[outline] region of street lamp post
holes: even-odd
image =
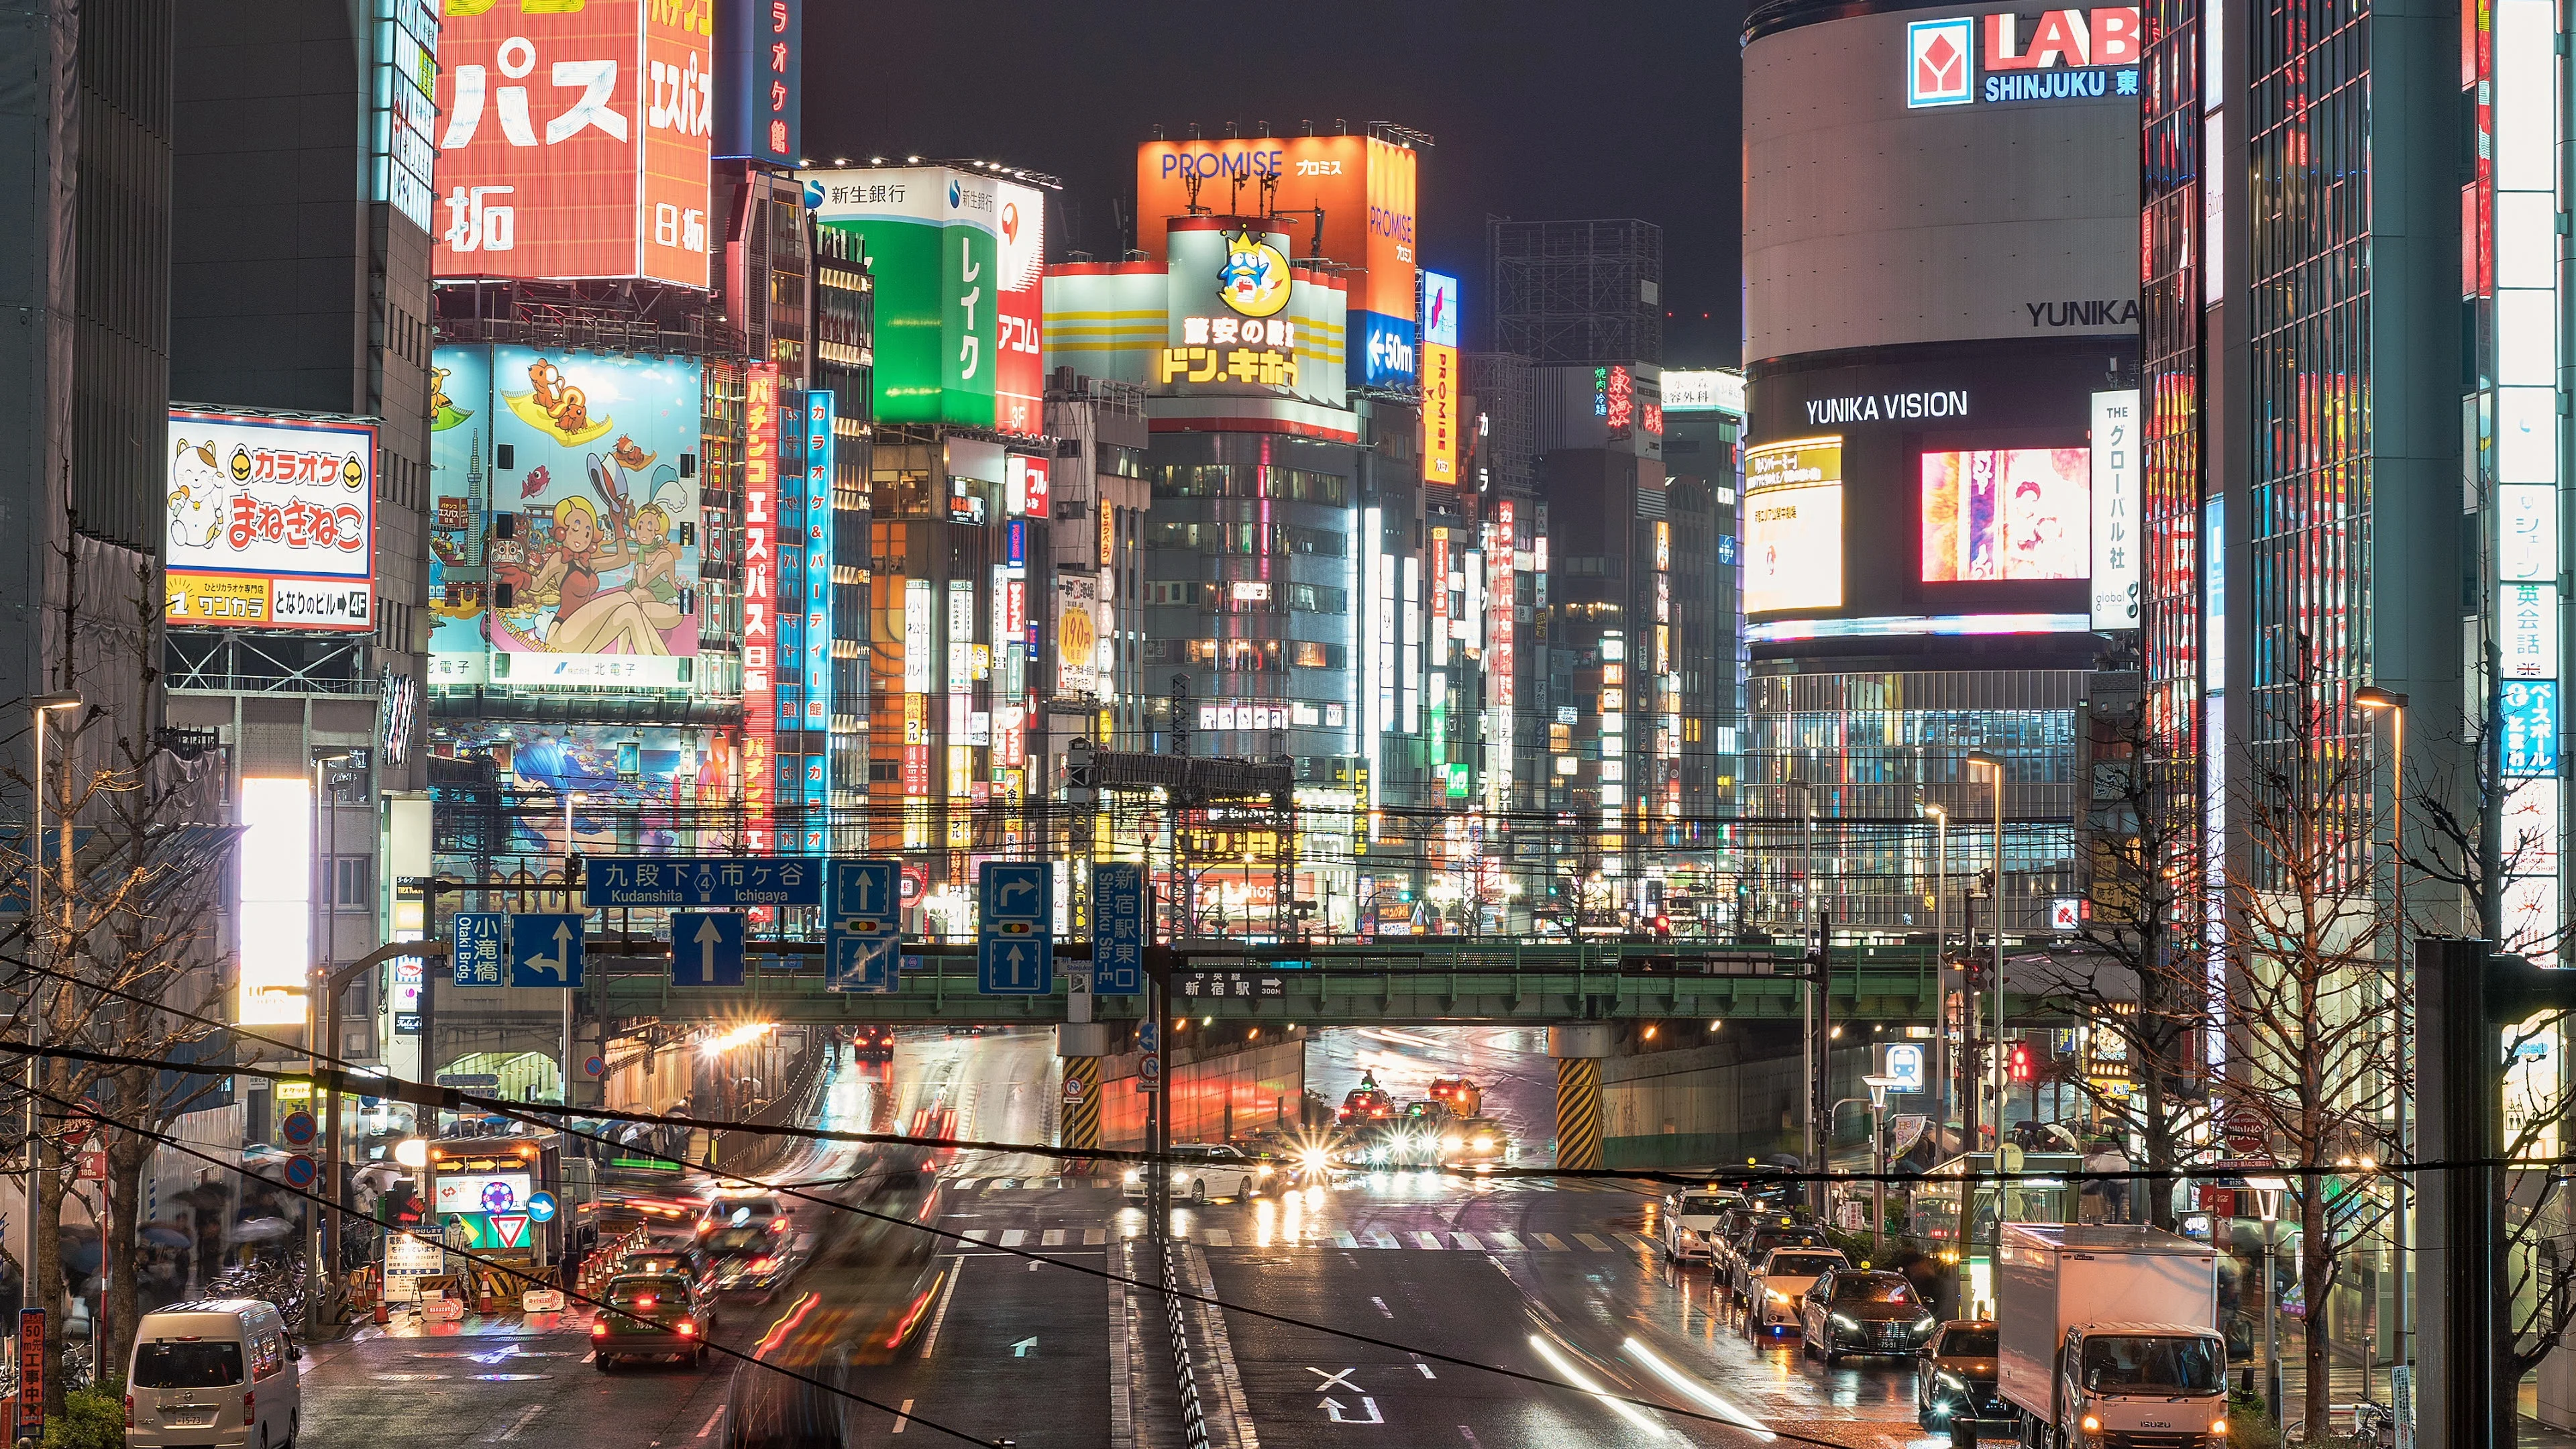
[[[1926,803],[1922,810],[1933,819],[1936,829],[1935,954],[1935,1018],[1933,1036],[1933,1118],[1936,1149],[1949,1124],[1950,1064],[1947,1009],[1949,971],[1945,955],[1946,919],[1947,811],[1938,803]]]
[[[2403,892],[2402,848],[2405,730],[2408,695],[2373,687],[2356,690],[2353,703],[2374,715],[2384,712],[2390,716],[2393,748],[2392,777],[2391,890],[2394,913],[2390,991],[2393,999],[2410,999],[2405,980],[2407,905]],[[2393,1235],[2392,1259],[2395,1294],[2391,1354],[2393,1365],[2412,1361],[2408,1340],[2410,1300],[2408,1289],[2410,1237],[2409,1175],[2401,1172],[2391,1175]],[[2409,1126],[2411,1069],[2408,1059],[2408,1033],[2400,1031],[2395,1046],[2397,1069],[2394,1130],[2399,1160],[2404,1161],[2411,1150]]]
[[[42,819],[46,781],[45,750],[47,718],[50,713],[77,708],[85,702],[78,693],[64,692],[40,696],[32,701],[34,760],[30,853],[38,867],[30,872],[30,912],[36,925],[32,954],[39,971],[50,967],[50,934],[43,904],[45,870]],[[42,1307],[38,1270],[38,1206],[42,1168],[40,1102],[42,1059],[30,1053],[26,1069],[24,1244],[21,1300],[22,1308]],[[30,976],[27,1013],[29,1046],[42,1045],[46,1023],[41,1007],[46,982],[41,973]],[[28,1381],[22,1366],[20,1382]]]
[[[1990,772],[1993,782],[1993,855],[1990,903],[1990,928],[1993,936],[1992,1035],[1989,1070],[1995,1105],[1994,1124],[1999,1148],[2003,1141],[2007,1115],[2003,1034],[2005,1010],[2004,983],[2004,947],[2002,923],[2004,796],[2005,770],[2002,758],[1984,751],[1971,751],[1964,757],[1972,769]]]
[[[2244,1180],[2256,1196],[2264,1231],[2261,1292],[2263,1300],[2265,1347],[2265,1392],[2268,1411],[2275,1425],[2282,1421],[2283,1395],[2276,1316],[2275,1260],[2278,1216],[2281,1199],[2290,1187],[2286,1177],[2249,1177]]]
[[[337,887],[338,883],[336,780],[330,773],[332,767],[350,761],[353,752],[344,748],[316,747],[310,752],[314,774],[313,812],[321,812],[328,789],[330,820],[324,869],[319,873],[323,902],[319,964],[308,963],[308,1069],[317,1072],[326,1054],[323,1049],[326,1034],[338,1031],[336,994],[327,989],[336,972]],[[307,1295],[304,1328],[313,1333],[326,1321],[335,1287],[337,1259],[334,1214],[341,1202],[334,1165],[319,1190],[328,1205],[313,1207],[308,1242],[311,1275],[317,1291]],[[333,1089],[325,1097],[325,1164],[335,1164],[339,1121],[339,1094]]]
[[[1887,1095],[1891,1089],[1902,1084],[1898,1078],[1870,1074],[1862,1079],[1869,1092],[1873,1131],[1873,1158],[1875,1165],[1873,1232],[1873,1255],[1883,1260],[1885,1253],[1885,1220],[1887,1176],[1890,1171],[1885,1130],[1885,1110]]]

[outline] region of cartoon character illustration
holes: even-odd
[[[586,391],[568,378],[561,366],[540,356],[526,368],[531,387],[527,393],[502,394],[502,400],[517,417],[566,446],[583,446],[609,433],[616,425],[608,416],[592,416]]]
[[[610,450],[610,458],[626,473],[641,472],[652,464],[658,455],[646,452],[631,436],[621,434]]]
[[[588,425],[587,398],[583,390],[569,383],[555,364],[540,359],[528,368],[535,402],[564,433],[577,433]]]
[[[555,604],[555,618],[545,637],[545,650],[558,653],[624,652],[664,656],[668,648],[631,588],[602,591],[600,573],[634,562],[635,555],[626,542],[603,529],[596,509],[585,499],[574,497],[558,500],[553,513],[553,547],[536,561],[529,587],[534,602],[541,604],[550,596]]]
[[[168,536],[172,544],[188,548],[211,547],[223,529],[224,500],[230,493],[221,463],[210,443],[191,443],[183,438],[176,442],[171,470],[172,487],[167,499],[170,517]]]
[[[1284,309],[1290,300],[1291,281],[1287,259],[1275,248],[1248,230],[1227,237],[1227,255],[1218,272],[1221,296],[1228,307],[1241,315],[1260,318],[1275,315]]]
[[[644,504],[634,515],[635,566],[628,591],[647,620],[658,630],[674,629],[682,619],[678,573],[683,553],[674,539],[669,514],[659,502]]]

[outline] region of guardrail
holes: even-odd
[[[1167,1241],[1163,1248],[1161,1273],[1183,1428],[1188,1449],[1210,1449],[1211,1440],[1207,1419],[1197,1382],[1181,1304],[1179,1275],[1174,1245]]]

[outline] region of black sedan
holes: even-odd
[[[1956,1320],[1941,1325],[1932,1344],[1922,1354],[1915,1377],[1919,1425],[1936,1433],[1960,1418],[2004,1418],[2009,1416],[1997,1389],[1997,1329],[1993,1320]]]
[[[1824,1273],[1812,1283],[1801,1301],[1800,1316],[1805,1352],[1833,1364],[1846,1354],[1916,1355],[1932,1337],[1937,1321],[1909,1279],[1900,1273],[1849,1268]]]

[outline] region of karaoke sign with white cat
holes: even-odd
[[[377,434],[374,424],[351,420],[270,417],[176,409],[169,416],[166,555],[168,624],[175,626],[255,627],[288,630],[362,631],[372,629],[372,533]]]

